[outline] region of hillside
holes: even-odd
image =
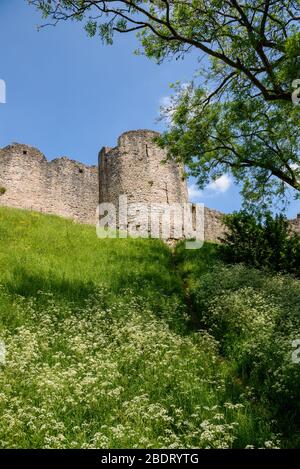
[[[215,328],[206,321],[206,314],[218,311],[216,298],[220,298],[230,314],[233,298],[225,295],[227,286],[220,279],[228,279],[225,270],[211,268],[216,265],[216,250],[211,244],[196,253],[178,248],[174,255],[161,241],[132,239],[97,239],[94,227],[79,225],[62,218],[18,210],[0,208],[0,338],[7,349],[0,368],[0,447],[43,448],[197,447],[201,448],[290,446],[289,431],[282,437],[277,435],[281,427],[275,422],[263,392],[255,397],[244,368],[240,372],[236,357],[237,350],[243,350],[243,342],[227,330],[225,343],[219,327],[230,327],[223,316],[221,325],[214,321]],[[286,302],[289,292],[293,291],[294,305],[290,301],[288,312],[295,311],[300,297],[299,282],[288,279],[279,281]],[[264,297],[270,295],[264,278],[253,272],[247,279],[248,292],[264,288]],[[241,288],[239,281],[245,281],[247,275],[237,271],[230,285],[231,294]],[[270,307],[280,309],[279,293]],[[267,304],[258,299],[260,317]],[[208,309],[213,297],[215,309]]]

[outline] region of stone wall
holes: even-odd
[[[153,143],[153,139],[158,133],[149,130],[128,131],[119,137],[118,144],[115,148],[104,147],[99,154],[99,167],[86,165],[64,157],[48,162],[43,154],[35,148],[25,145],[15,143],[0,150],[0,205],[35,210],[70,218],[83,223],[96,224],[96,211],[99,201],[114,204],[117,208],[120,194],[127,195],[129,216],[125,225],[119,227],[124,230],[131,229],[135,224],[139,203],[146,204],[159,219],[158,230],[161,235],[161,218],[164,211],[161,204],[185,204],[188,200],[187,186],[183,167],[171,161],[163,163],[167,153]],[[222,213],[205,207],[204,214],[204,240],[217,241],[224,235],[224,226],[222,222]],[[148,236],[150,225],[148,215],[144,216],[140,209],[140,226],[134,226],[138,235]],[[171,219],[170,239],[180,239],[175,228],[175,215]],[[295,219],[290,221],[291,228],[300,235],[300,215]]]
[[[204,210],[204,239],[208,241],[216,242],[220,242],[223,237],[225,233],[225,227],[222,221],[223,214],[221,212],[205,207]]]
[[[293,232],[297,233],[300,237],[300,212],[295,219],[290,220],[290,226]]]
[[[188,198],[186,179],[184,175],[183,167],[172,161],[163,162],[166,157],[166,152],[153,143],[153,138],[158,135],[156,132],[145,130],[125,132],[119,137],[117,147],[113,148],[104,147],[99,155],[100,203],[104,202],[113,204],[118,207],[119,195],[126,195],[128,203],[128,217],[125,223],[121,223],[119,228],[131,232],[133,229],[142,236],[147,236],[150,228],[149,212],[156,212],[159,219],[164,211],[160,204],[181,204],[187,202]],[[140,203],[146,204],[148,212],[144,213]],[[176,237],[172,225],[170,238]],[[141,224],[136,224],[137,213]],[[159,220],[159,228],[161,231],[161,224]]]
[[[204,236],[205,240],[213,241],[218,242],[222,239],[225,233],[225,227],[222,220],[223,213],[215,210],[209,209],[205,207],[204,212]],[[299,213],[295,219],[289,220],[289,224],[292,231],[296,233],[300,236],[300,215]]]
[[[90,167],[64,157],[48,162],[43,154],[35,148],[15,143],[0,150],[0,187],[5,188],[5,193],[0,196],[0,205],[34,210],[63,216],[84,223],[96,223],[96,210],[98,202],[98,172],[96,167]]]
[[[204,236],[205,240],[211,241],[218,242],[222,239],[225,233],[225,227],[222,220],[223,213],[205,207],[204,212]],[[300,235],[300,215],[299,213],[295,219],[289,220],[289,224],[292,231]]]
[[[138,229],[140,235],[148,236],[150,225],[148,214],[154,212],[161,221],[164,210],[160,204],[182,204],[188,202],[187,182],[184,176],[184,168],[173,161],[162,163],[166,157],[166,151],[153,144],[153,138],[159,134],[148,130],[128,131],[119,137],[117,147],[113,148],[105,147],[99,152],[100,203],[105,202],[118,206],[119,195],[126,194],[128,201],[128,217],[126,226],[120,226],[119,229],[130,230],[136,224],[137,204],[142,203],[147,204],[149,213],[144,217],[140,216],[141,223]],[[205,207],[204,214],[204,240],[217,241],[224,235],[224,226],[222,222],[222,213]],[[174,225],[174,214],[171,220],[170,239],[178,239]],[[160,235],[162,233],[161,222],[159,224]]]

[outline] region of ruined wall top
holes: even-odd
[[[14,142],[0,150],[0,205],[36,210],[68,217],[83,223],[96,223],[96,208],[100,202],[118,203],[119,194],[127,194],[129,203],[162,204],[184,203],[188,200],[186,179],[183,166],[169,160],[164,164],[160,163],[166,159],[166,151],[154,143],[153,139],[160,134],[152,130],[141,129],[124,132],[118,139],[117,145],[113,148],[105,147],[99,152],[99,166],[89,166],[64,156],[48,161],[43,153],[35,147]],[[205,208],[205,239],[215,241],[219,239],[224,231],[221,212]],[[290,222],[291,229],[300,235],[300,214]]]
[[[113,148],[105,147],[100,151],[99,158],[100,202],[105,202],[116,203],[120,194],[125,194],[131,203],[180,203],[187,202],[187,187],[185,174],[183,165],[171,160],[166,161],[167,152],[156,144],[152,139],[160,134],[151,130],[142,130],[124,132],[118,139],[118,145]]]
[[[51,161],[47,161],[46,157],[37,149],[31,146],[17,143],[13,143],[0,150],[0,185],[2,190],[0,196],[0,205],[34,210],[66,217],[85,223],[96,223],[96,210],[98,203],[98,170],[96,166],[89,166],[65,157],[57,158]]]
[[[25,159],[28,158],[34,159],[40,162],[41,161],[50,165],[64,165],[68,166],[72,165],[79,168],[84,169],[96,168],[96,165],[87,165],[76,160],[72,159],[67,156],[60,156],[49,161],[44,154],[40,150],[35,147],[21,143],[13,142],[13,143],[2,148],[0,148],[0,155],[4,156],[5,155],[12,158],[16,156],[19,156]]]
[[[0,148],[0,152],[3,154],[14,156],[18,155],[19,156],[26,156],[47,162],[46,158],[42,152],[38,149],[32,146],[27,145],[15,142],[13,142],[13,143],[3,148]]]
[[[139,129],[137,130],[133,130],[127,131],[121,134],[118,139],[118,146],[121,146],[122,144],[126,144],[126,142],[131,141],[141,140],[142,141],[152,140],[154,137],[158,137],[160,133],[152,130],[144,129]]]

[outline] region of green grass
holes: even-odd
[[[252,389],[240,379],[233,362],[226,360],[214,335],[207,330],[197,330],[191,318],[189,298],[193,299],[198,277],[205,276],[218,255],[214,245],[207,245],[198,253],[179,249],[175,255],[161,241],[132,239],[98,239],[94,227],[78,225],[58,217],[17,210],[0,208],[0,337],[6,346],[6,360],[0,367],[0,447],[47,448],[197,447],[201,448],[242,447],[271,447],[279,444],[271,414],[254,398]]]
[[[106,284],[117,296],[124,289],[133,284],[142,287],[151,295],[154,289],[171,295],[178,288],[170,271],[171,256],[167,248],[160,241],[129,239],[125,241],[117,239],[97,239],[95,227],[79,225],[58,217],[41,215],[35,212],[29,212],[1,208],[0,213],[0,239],[2,247],[0,281],[6,284],[12,293],[16,293],[26,296],[34,296],[38,290],[51,291],[63,299],[81,301],[87,297],[97,283]]]
[[[201,328],[205,329],[217,340],[219,352],[231,366],[231,373],[237,376],[246,385],[251,387],[254,400],[268,411],[277,429],[281,434],[282,445],[293,447],[300,447],[300,365],[292,360],[294,348],[291,343],[300,339],[300,281],[292,276],[284,275],[273,275],[242,265],[227,265],[219,261],[218,246],[208,243],[202,249],[193,253],[184,249],[184,242],[177,247],[176,257],[178,270],[181,274],[193,313],[194,321]]]

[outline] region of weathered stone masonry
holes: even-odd
[[[158,226],[161,230],[161,224],[159,220],[163,212],[162,204],[181,204],[188,201],[187,186],[183,166],[179,165],[172,161],[162,162],[166,156],[165,152],[153,143],[153,138],[159,134],[151,131],[142,130],[126,132],[118,138],[118,146],[112,149],[106,147],[102,149],[99,155],[99,172],[100,202],[106,202],[111,203],[118,208],[119,195],[123,194],[127,196],[127,211],[128,219],[126,224],[118,227],[130,232],[132,228],[136,228],[136,218],[137,212],[140,224],[137,229],[138,234],[147,236],[150,228],[149,217],[150,210],[157,215]],[[171,239],[174,237],[171,227]],[[145,207],[137,207],[142,203]]]
[[[71,218],[79,222],[88,223],[95,223],[96,208],[98,203],[98,174],[97,167],[90,167],[64,157],[48,162],[43,154],[35,148],[15,143],[0,150],[0,187],[5,188],[5,193],[0,196],[0,205],[35,210]]]
[[[161,165],[161,161],[165,159],[166,153],[153,143],[153,137],[158,133],[146,130],[124,132],[119,138],[117,147],[113,148],[104,147],[99,153],[99,166],[88,166],[65,157],[59,158],[48,162],[43,154],[38,150],[29,146],[15,143],[0,150],[0,205],[35,210],[70,218],[82,223],[94,224],[96,220],[96,210],[99,202],[106,202],[118,205],[119,195],[126,194],[129,204],[151,204],[152,209],[160,213],[160,204],[181,204],[188,201],[187,185],[183,167],[171,161]],[[204,217],[204,226],[205,240],[217,241],[224,232],[221,212],[205,208]],[[292,229],[300,234],[300,216],[294,220],[290,220]],[[132,221],[129,214],[129,226]],[[133,219],[136,211],[132,215]]]
[[[297,218],[290,220],[290,224],[292,231],[300,235],[300,213],[299,215],[298,213]]]
[[[161,149],[153,143],[153,138],[158,135],[156,132],[142,130],[140,131],[130,131],[121,135],[118,140],[118,146],[112,149],[105,146],[100,152],[99,157],[100,202],[116,202],[120,193],[126,194],[130,202],[156,203],[181,203],[187,201],[188,198],[186,180],[184,176],[183,168],[174,162],[169,161],[164,164],[160,164],[166,156],[165,151]]]

